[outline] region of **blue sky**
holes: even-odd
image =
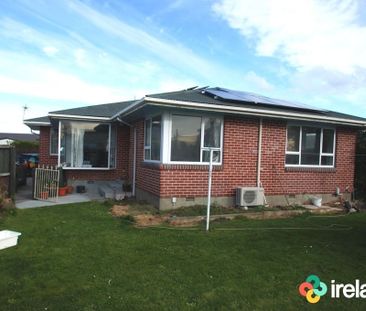
[[[259,93],[263,95],[297,101],[323,108],[366,117],[366,2],[354,0],[333,0],[329,1],[313,0],[218,0],[134,1],[60,0],[56,1],[28,0],[1,0],[0,6],[0,131],[27,132],[28,128],[22,125],[23,106],[27,104],[26,119],[43,115],[49,111],[136,98],[151,93],[176,90],[196,86],[217,86]]]

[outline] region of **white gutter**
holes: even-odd
[[[27,120],[23,121],[24,124],[37,125],[49,125],[52,123],[48,122],[44,122],[32,121],[25,121]]]
[[[259,123],[258,142],[258,148],[257,167],[257,186],[258,188],[261,187],[261,162],[262,144],[262,134],[263,120],[264,119],[260,118]]]
[[[49,113],[49,117],[63,118],[67,119],[86,120],[93,120],[106,121],[110,121],[111,119],[112,118],[106,117],[95,117],[91,116],[75,115],[71,115],[59,114]]]
[[[191,102],[172,100],[161,99],[157,98],[145,97],[145,101],[150,103],[152,105],[163,106],[182,107],[184,108],[201,110],[203,109],[212,111],[230,113],[248,115],[263,117],[268,117],[284,119],[292,119],[306,121],[318,121],[330,123],[335,123],[345,125],[357,126],[366,127],[366,122],[362,121],[352,120],[341,118],[322,116],[293,112],[280,112],[268,110],[264,109],[260,111],[256,109],[244,107],[237,107],[224,105],[206,104],[199,103],[195,102]]]

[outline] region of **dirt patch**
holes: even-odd
[[[141,226],[139,227],[146,226],[153,226],[160,225],[168,220],[168,217],[159,215],[145,214],[141,214],[139,215],[135,215],[134,218],[137,226]]]
[[[206,218],[203,216],[194,216],[192,217],[173,217],[169,219],[169,223],[171,226],[182,227],[190,227],[198,225],[201,222]]]
[[[127,216],[129,213],[129,205],[114,205],[110,210],[111,214],[116,217],[118,217]]]

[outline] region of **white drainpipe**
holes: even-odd
[[[132,185],[132,195],[135,196],[136,178],[136,157],[137,151],[136,153],[137,147],[137,142],[136,144],[137,135],[137,131],[136,127],[133,127],[133,134],[134,139],[133,146],[133,168]]]
[[[257,167],[257,187],[261,187],[261,160],[262,142],[262,132],[263,120],[261,117],[259,123],[258,143],[258,148]]]

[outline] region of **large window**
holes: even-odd
[[[93,169],[94,168],[110,168],[115,166],[115,135],[114,130],[110,124],[102,123],[87,122],[61,121],[61,134],[60,163],[63,167]]]
[[[222,145],[221,147],[222,118],[210,117],[172,115],[171,122],[171,139],[170,162],[209,162],[209,149],[213,149],[213,162],[221,163]]]
[[[320,166],[333,167],[335,158],[335,130],[331,128],[326,128],[311,126],[301,126],[289,125],[287,128],[287,138],[286,161],[286,166]]]
[[[145,120],[145,131],[144,156],[145,160],[160,161],[161,155],[161,115],[156,117]]]
[[[58,128],[52,127],[50,129],[50,154],[53,155],[58,155]]]

